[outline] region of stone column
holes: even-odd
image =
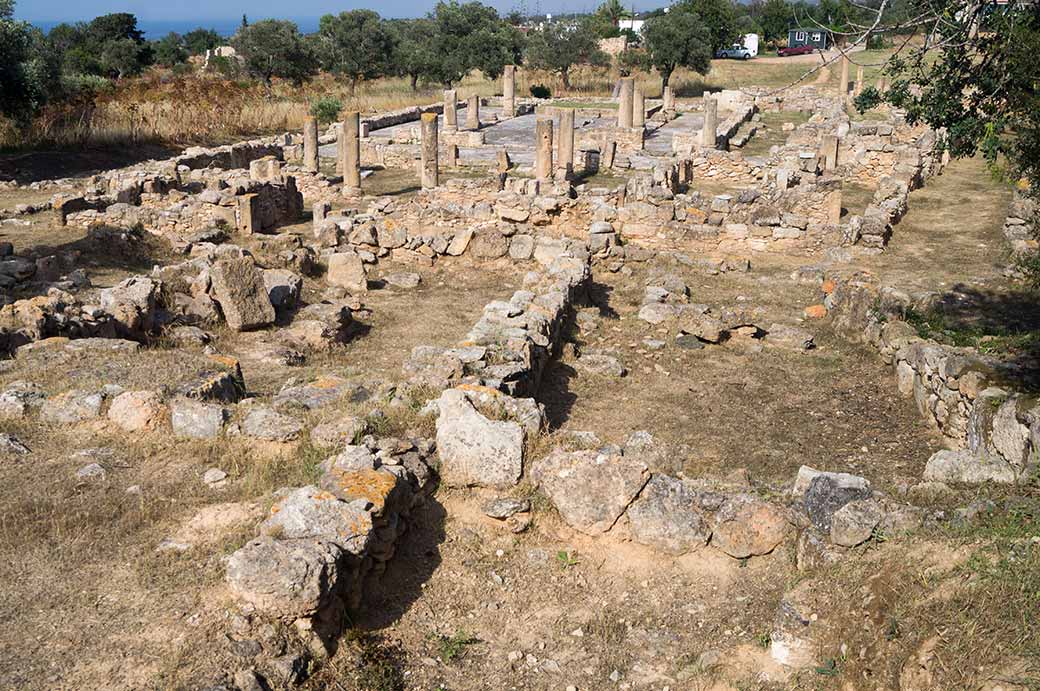
[[[621,86],[619,98],[618,123],[617,124],[619,128],[631,128],[633,125],[632,121],[634,94],[634,79],[631,77],[626,77],[621,79]]]
[[[438,155],[438,117],[436,113],[422,113],[421,120],[421,185],[424,190],[439,186]]]
[[[339,143],[343,174],[343,189],[345,194],[355,194],[360,191],[361,186],[360,165],[360,117],[357,111],[347,113],[345,118],[341,125],[340,139]]]
[[[457,92],[454,90],[446,90],[444,93],[444,131],[451,132],[457,131],[458,127],[457,114]]]
[[[557,164],[567,179],[572,176],[574,169],[574,136],[575,110],[571,108],[565,108],[560,111],[560,126],[558,140],[558,159]]]
[[[844,54],[841,59],[841,67],[839,87],[839,94],[844,99],[848,93],[849,71],[849,58]]]
[[[662,107],[664,112],[669,116],[674,114],[675,109],[673,92],[671,86],[664,86],[662,95],[663,105]]]
[[[717,140],[717,100],[712,96],[706,93],[703,98],[704,104],[704,122],[701,134],[701,147],[715,148]]]
[[[502,117],[507,118],[515,117],[516,113],[515,98],[515,65],[505,65],[503,75],[503,110]]]
[[[824,135],[822,143],[821,152],[824,162],[824,170],[828,171],[832,171],[836,169],[837,163],[839,140],[838,136],[834,134]]]
[[[632,125],[634,128],[641,129],[645,128],[645,117],[646,113],[645,102],[645,96],[640,88],[634,88],[633,99]]]
[[[856,78],[853,94],[858,97],[862,91],[864,83],[864,67],[861,65],[857,65]]]
[[[536,127],[536,156],[535,175],[537,179],[551,179],[553,175],[553,121],[547,118],[537,120]]]
[[[477,95],[471,95],[468,100],[466,118],[466,129],[475,131],[480,129],[479,108],[480,110],[480,97]]]
[[[318,127],[316,119],[312,116],[308,116],[305,120],[303,133],[304,145],[304,169],[308,172],[315,173],[319,172],[318,134]]]

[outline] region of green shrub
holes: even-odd
[[[343,102],[334,97],[326,96],[313,101],[310,108],[310,114],[317,119],[320,124],[326,125],[337,120],[339,114],[343,107]]]
[[[532,97],[542,99],[546,99],[551,98],[551,91],[548,87],[539,84],[530,86],[530,92]]]

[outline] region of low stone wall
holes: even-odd
[[[1023,278],[1022,272],[1016,265],[1019,258],[1036,252],[1040,247],[1037,238],[1036,231],[1037,223],[1040,218],[1040,207],[1035,200],[1021,190],[1016,188],[1003,227],[1003,235],[1008,245],[1011,261],[1009,266],[1005,268],[1005,273],[1014,278]]]
[[[1026,482],[1035,475],[1040,459],[1040,407],[1034,397],[1015,392],[1007,383],[1013,380],[1013,368],[966,348],[956,348],[920,338],[914,328],[903,319],[911,308],[922,312],[934,303],[934,293],[914,297],[865,277],[825,280],[826,296],[823,303],[840,334],[872,346],[894,369],[900,394],[914,398],[917,408],[926,421],[942,434],[950,451],[935,454],[925,469],[925,480],[964,482]]]

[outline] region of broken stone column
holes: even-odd
[[[844,54],[841,59],[841,67],[839,87],[839,93],[843,99],[848,95],[849,70],[849,58]]]
[[[632,126],[637,129],[641,129],[645,128],[646,117],[645,97],[641,88],[635,88],[633,96],[633,110],[632,114],[633,124]]]
[[[611,140],[606,142],[605,143],[601,152],[600,163],[601,167],[608,169],[613,168],[617,147],[616,141]]]
[[[461,165],[460,160],[460,153],[459,146],[452,142],[448,147],[448,165],[453,168],[457,168]]]
[[[715,148],[717,139],[717,129],[718,107],[716,98],[706,93],[704,96],[704,122],[701,134],[701,147]]]
[[[480,99],[479,95],[471,95],[468,100],[467,107],[466,129],[476,131],[480,129],[480,121],[479,117]]]
[[[501,149],[497,151],[496,170],[499,173],[506,173],[511,166],[510,158],[506,149]]]
[[[536,159],[535,172],[536,178],[540,180],[553,178],[553,123],[551,119],[546,118],[537,120],[536,129]]]
[[[857,65],[856,78],[855,84],[853,92],[854,96],[858,97],[861,93],[863,88],[864,82],[864,67],[861,65]]]
[[[565,178],[569,178],[573,175],[574,167],[574,135],[575,113],[574,109],[566,108],[560,111],[560,128],[558,142],[558,159],[557,164],[560,168]]]
[[[829,171],[836,169],[837,165],[839,138],[836,134],[823,135],[821,150],[821,156],[824,160],[824,170]]]
[[[446,132],[450,132],[457,131],[458,127],[457,116],[457,92],[454,90],[446,90],[444,93],[444,128]]]
[[[621,87],[619,96],[618,127],[623,128],[631,128],[633,124],[634,78],[630,77],[626,77],[621,79]]]
[[[304,168],[307,172],[316,173],[319,171],[319,167],[318,128],[316,118],[309,116],[305,119],[303,135],[304,143]]]
[[[420,172],[422,189],[429,189],[437,187],[439,183],[438,156],[438,142],[437,113],[422,113],[421,120],[421,167]]]
[[[670,117],[673,116],[675,111],[674,96],[671,86],[664,86],[662,96],[663,104],[662,108],[665,114]]]
[[[339,145],[342,164],[344,194],[359,194],[361,189],[360,160],[360,117],[357,111],[347,113],[345,118],[341,124],[341,128]]]
[[[509,118],[515,117],[516,113],[515,96],[515,65],[505,65],[503,73],[503,109],[502,118]]]

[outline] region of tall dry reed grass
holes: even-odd
[[[48,105],[25,131],[0,125],[0,149],[32,149],[44,146],[70,147],[131,145],[137,143],[159,143],[177,146],[221,144],[247,137],[301,129],[312,102],[321,97],[337,97],[347,109],[369,114],[433,102],[443,97],[438,85],[427,85],[413,92],[406,78],[385,78],[360,84],[353,94],[346,85],[325,74],[300,87],[277,81],[270,92],[257,82],[228,80],[207,74],[174,75],[156,70],[140,78],[125,80],[97,94]],[[805,69],[803,65],[715,60],[707,77],[682,69],[675,71],[672,84],[678,98],[700,96],[705,90],[757,84],[765,86],[786,82]],[[570,88],[564,89],[559,76],[526,69],[518,71],[517,95],[526,96],[534,85],[547,86],[556,97],[609,97],[619,76],[617,69],[580,66],[571,71]],[[474,94],[490,96],[500,93],[500,84],[473,72],[456,87],[461,98]],[[656,73],[636,73],[637,83],[649,99],[660,96],[662,83]]]

